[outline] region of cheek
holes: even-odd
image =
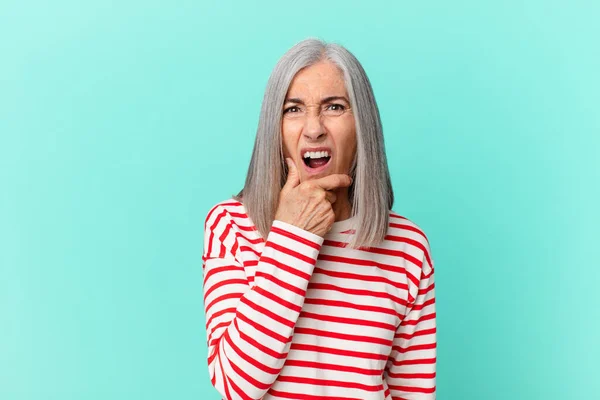
[[[294,138],[298,137],[298,136],[302,129],[302,125],[299,121],[295,120],[288,120],[284,119],[281,126],[281,130],[284,138],[291,140]]]
[[[338,157],[338,165],[345,168],[350,166],[353,160],[355,152],[356,152],[357,144],[354,121],[352,117],[337,122],[339,122],[335,127],[336,136],[335,139],[338,149],[341,153],[341,157]]]
[[[289,121],[283,120],[281,128],[282,134],[282,138],[284,154],[285,157],[292,156],[295,152],[298,145],[299,133],[302,131],[298,129],[296,121]]]

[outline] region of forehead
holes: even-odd
[[[287,94],[291,97],[306,96],[314,95],[319,96],[324,94],[331,95],[346,95],[346,90],[343,75],[340,69],[334,64],[330,62],[321,62],[305,68],[298,72],[292,81]]]

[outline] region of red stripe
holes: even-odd
[[[319,386],[333,386],[349,388],[358,389],[370,392],[375,392],[383,390],[383,384],[375,385],[370,385],[354,382],[331,380],[310,378],[304,377],[279,375],[278,381],[287,382],[297,383],[302,384],[307,384]]]
[[[315,264],[316,259],[309,257],[288,248],[272,241],[267,241],[264,248],[269,247],[280,252],[287,254],[295,258],[303,261],[311,265]]]
[[[236,253],[238,249],[238,241],[236,236],[236,240],[235,240],[233,245],[231,249],[231,252],[234,257],[236,256]]]
[[[223,206],[238,206],[238,207],[243,205],[242,203],[237,200],[233,199],[231,200],[229,200],[219,203]]]
[[[420,242],[414,239],[407,237],[392,235],[386,235],[384,239],[387,240],[394,242],[401,243],[406,243],[412,245],[412,246],[417,248],[422,251],[425,251],[425,247],[422,242]]]
[[[267,291],[260,287],[256,286],[253,289],[259,294],[263,296],[296,313],[300,313],[302,307],[298,305],[283,299],[272,293]]]
[[[406,273],[406,269],[400,265],[394,264],[396,265],[380,263],[374,260],[367,259],[367,260],[345,257],[334,255],[324,254],[320,253],[318,256],[318,260],[330,261],[335,262],[346,264],[366,266],[370,267],[374,267],[395,273],[399,273],[401,274]],[[417,285],[418,283],[418,279],[415,278],[414,280]]]
[[[306,311],[302,311],[300,315],[301,317],[323,321],[352,325],[362,326],[366,326],[394,331],[397,329],[394,325],[376,321],[354,318],[342,317],[327,315],[323,315]]]
[[[428,286],[425,288],[420,288],[418,292],[418,296],[422,296],[426,297],[425,295],[427,294],[435,288],[435,283],[436,282],[430,281]],[[433,269],[432,272],[429,276],[431,276],[433,273]],[[428,279],[426,276],[424,279]]]
[[[401,326],[404,326],[411,325],[409,326],[416,325],[421,322],[428,320],[435,320],[436,314],[437,313],[431,313],[433,314],[422,315],[419,319],[415,320],[406,320],[402,321]]]
[[[275,266],[279,269],[287,272],[293,275],[295,275],[307,281],[312,277],[307,273],[303,271],[293,268],[282,263],[270,257],[262,256],[260,262],[268,263]]]
[[[435,386],[432,388],[425,388],[417,387],[405,386],[389,385],[390,390],[394,390],[399,391],[406,393],[406,392],[417,393],[422,393],[431,394],[435,392]]]
[[[368,251],[372,253],[399,257],[404,259],[412,263],[420,268],[421,266],[421,260],[418,259],[403,251],[399,250],[386,249],[384,248],[371,247]],[[331,240],[325,240],[323,244],[325,246],[344,248],[346,244],[344,242],[340,242]]]
[[[241,212],[236,212],[232,211],[231,214],[233,217],[240,218],[245,220],[249,220],[247,213]],[[239,203],[239,205],[242,205],[242,203]]]
[[[317,362],[302,360],[292,360],[288,359],[285,363],[285,366],[303,367],[311,369],[340,371],[344,372],[353,373],[359,374],[367,376],[376,376],[381,375],[383,371],[379,369],[371,369],[361,368],[336,364]]]
[[[436,358],[426,358],[422,359],[414,359],[408,360],[404,359],[400,360],[393,360],[392,363],[394,367],[398,367],[406,365],[428,365],[435,364],[436,362]]]
[[[423,231],[416,227],[406,224],[400,223],[390,222],[389,226],[393,228],[397,228],[415,232],[422,236],[424,238],[426,238],[425,233],[424,235]]]
[[[292,342],[290,349],[299,350],[297,351],[319,352],[343,356],[360,358],[364,359],[385,360],[388,358],[386,354],[380,354],[363,352],[346,350],[321,346],[302,344]]]
[[[258,259],[256,260],[244,260],[243,264],[245,268],[254,267],[256,267],[258,264],[259,260]]]
[[[255,278],[261,277],[272,282],[273,283],[298,295],[304,297],[305,295],[305,290],[302,289],[285,282],[269,274],[266,274],[260,271],[256,271]]]
[[[420,304],[415,304],[412,309],[413,310],[418,311],[416,310],[421,310],[426,307],[431,305],[435,304],[435,298],[433,297]],[[422,296],[420,293],[419,296]]]
[[[411,351],[418,351],[435,349],[436,347],[436,343],[430,343],[426,344],[420,344],[406,347],[394,346],[392,347],[392,351],[397,351],[400,353],[407,353]]]
[[[254,244],[256,245],[261,243],[264,242],[263,238],[259,236],[258,238],[254,239],[250,239],[244,235],[239,232],[236,232],[235,235],[238,240],[238,241],[242,239],[249,243],[250,244]],[[236,225],[237,227],[242,229],[246,229],[246,227],[243,227],[239,225]]]
[[[418,336],[422,336],[429,335],[437,332],[435,326],[434,328],[422,330],[420,331],[416,331],[412,334],[398,333],[395,336],[395,338],[401,338],[406,339],[408,340]]]
[[[360,274],[353,273],[341,271],[327,270],[317,266],[314,270],[313,275],[316,273],[337,278],[344,279],[355,280],[365,282],[377,282],[386,284],[397,288],[403,290],[408,290],[408,285],[404,283],[400,282],[394,282],[386,277]]]
[[[241,245],[239,248],[241,252],[249,252],[253,253],[256,257],[260,257],[261,253],[260,253],[256,250],[251,247]]]
[[[330,396],[311,395],[304,393],[300,393],[286,392],[275,390],[271,388],[268,392],[271,396],[286,398],[296,400],[300,399],[307,400],[362,400],[359,398],[337,397]]]
[[[307,304],[321,305],[331,307],[337,307],[350,309],[354,309],[363,311],[376,312],[391,315],[397,316],[398,314],[394,309],[370,305],[358,304],[343,301],[335,300],[330,300],[323,298],[310,298],[306,297],[304,303]]]
[[[396,378],[405,379],[432,379],[436,377],[436,373],[435,372],[431,373],[396,373],[388,372],[388,377],[396,379]]]
[[[366,335],[354,335],[328,331],[310,328],[299,327],[295,327],[294,334],[302,334],[311,335],[317,337],[329,337],[344,340],[350,341],[354,341],[360,343],[366,342],[371,343],[375,343],[380,344],[386,346],[391,346],[392,340],[382,338],[365,336]]]
[[[280,228],[275,226],[272,226],[270,232],[274,232],[289,238],[305,245],[313,248],[316,250],[320,250],[321,245],[310,240]]]
[[[374,297],[382,298],[391,300],[403,306],[408,305],[407,301],[403,299],[386,292],[378,292],[369,290],[361,289],[355,289],[347,288],[329,284],[321,283],[309,282],[308,288],[314,290],[329,290],[348,294],[369,297],[369,296]]]
[[[405,220],[408,219],[398,214],[391,212],[390,211],[389,215],[391,218],[402,219],[400,220]]]

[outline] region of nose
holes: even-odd
[[[315,140],[319,139],[326,134],[325,128],[322,122],[320,114],[317,112],[308,112],[305,120],[304,133],[303,131],[304,136],[308,139]]]

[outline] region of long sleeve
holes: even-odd
[[[417,295],[410,309],[396,331],[390,356],[385,371],[385,376],[392,399],[397,400],[405,399],[432,400],[436,399],[436,359],[437,355],[436,346],[436,317],[434,271],[434,263],[430,256],[428,243],[426,240]]]
[[[249,285],[243,265],[236,259],[236,253],[240,248],[232,223],[231,216],[226,209],[217,205],[208,214],[205,222],[203,266],[204,284],[204,298],[208,351],[208,368],[212,384],[222,396],[228,399],[260,399],[265,395],[281,371],[290,347],[294,328],[304,302],[306,290],[324,238],[279,220],[274,221],[257,264],[253,287]]]

